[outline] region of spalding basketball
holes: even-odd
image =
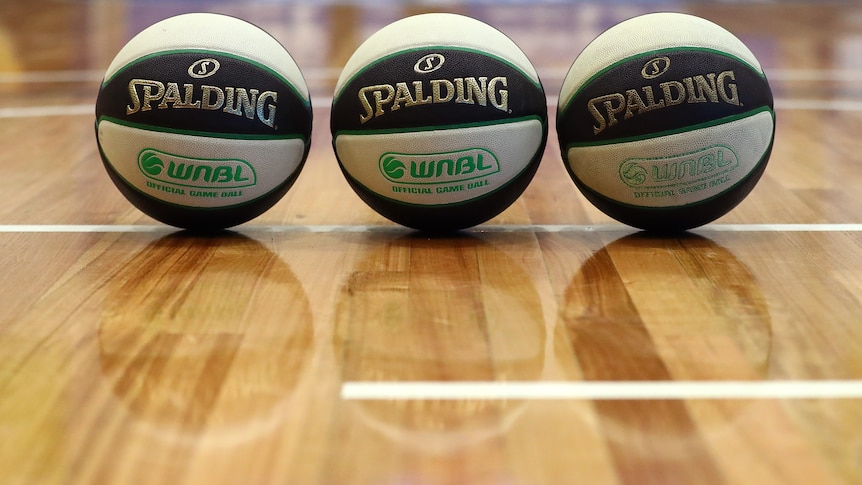
[[[622,222],[643,229],[664,231],[683,230],[706,224],[730,211],[750,193],[764,172],[773,144],[775,125],[772,92],[760,64],[750,50],[730,32],[702,18],[678,13],[657,13],[636,17],[612,27],[589,44],[574,62],[563,83],[558,107],[557,128],[563,159],[574,182],[587,199],[606,214]]]
[[[203,230],[220,229],[240,224],[260,215],[280,200],[297,178],[306,158],[310,143],[312,115],[308,89],[296,63],[278,41],[259,28],[236,18],[217,14],[195,13],[173,17],[156,23],[132,38],[119,52],[106,71],[96,102],[96,135],[103,163],[112,181],[134,206],[157,220],[178,227]]]
[[[334,150],[343,173],[357,195],[380,214],[402,225],[422,230],[435,231],[456,230],[480,224],[502,212],[520,196],[536,172],[547,139],[547,109],[543,88],[533,65],[515,43],[495,28],[472,18],[454,14],[436,13],[411,16],[386,26],[367,39],[350,58],[337,82],[332,107],[331,127]]]

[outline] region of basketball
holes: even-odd
[[[404,18],[380,29],[356,49],[337,81],[332,105],[331,126],[334,150],[343,174],[358,196],[381,215],[401,225],[425,231],[453,231],[483,223],[506,209],[522,194],[537,170],[547,138],[547,109],[544,91],[534,67],[517,45],[500,31],[478,20],[456,14],[434,13]]]
[[[187,229],[215,230],[238,225],[259,216],[282,198],[296,180],[305,161],[310,144],[312,113],[307,86],[296,63],[282,45],[262,29],[237,18],[217,14],[193,13],[168,18],[143,30],[122,48],[107,69],[96,102],[96,136],[103,164],[116,187],[138,209],[163,223]]]
[[[765,170],[773,145],[775,126],[772,92],[759,62],[743,42],[722,27],[699,17],[676,13],[655,13],[632,18],[607,30],[588,45],[573,63],[562,85],[557,114],[557,130],[564,164],[582,194],[601,211],[621,222],[642,229],[660,231],[686,230],[711,222],[733,209],[751,192]]]

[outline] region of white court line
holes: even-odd
[[[0,233],[167,233],[180,231],[180,229],[164,225],[55,225],[22,224],[18,225],[0,225]],[[236,226],[231,230],[240,233],[350,233],[383,232],[410,233],[415,231],[408,228],[395,225],[258,225],[251,224]],[[709,224],[692,230],[691,233],[714,232],[855,232],[862,232],[862,224]],[[577,225],[516,225],[481,225],[462,231],[466,233],[510,233],[527,232],[560,233],[638,232],[637,229],[619,224]]]
[[[25,107],[14,107],[0,108],[0,119],[29,118],[46,117],[87,115],[95,117],[95,104],[80,104],[78,105],[35,106]]]
[[[8,84],[19,83],[28,84],[61,83],[88,82],[99,83],[104,75],[105,70],[61,70],[59,71],[40,71],[18,72],[0,72],[0,84]]]
[[[862,100],[824,100],[802,99],[776,99],[774,103],[775,108],[780,110],[797,111],[826,111],[849,112],[855,112],[862,111]]]
[[[12,107],[0,108],[0,119],[28,118],[62,116],[77,116],[84,115],[95,116],[95,104],[79,104],[77,105],[35,106],[23,107]],[[794,111],[825,111],[848,112],[862,112],[862,100],[825,100],[803,99],[775,99],[775,109]],[[312,107],[316,109],[327,108],[332,104],[332,97],[312,97]],[[558,96],[547,96],[547,106],[556,110]]]
[[[0,84],[12,84],[16,83],[33,84],[67,83],[84,82],[101,83],[106,69],[100,70],[71,70],[12,72],[0,72]],[[303,70],[303,77],[307,83],[319,82],[329,80],[335,80],[341,74],[341,69],[333,68],[312,68]]]
[[[857,232],[862,231],[862,224],[854,224],[851,223],[847,224],[710,224],[694,229],[693,232]]]
[[[91,70],[69,70],[14,72],[0,72],[0,84],[22,83],[36,84],[86,82],[101,82],[106,69],[93,69]],[[769,81],[815,81],[854,82],[862,80],[862,71],[845,69],[820,70],[816,69],[769,69],[765,71]],[[319,82],[337,79],[342,70],[338,68],[317,67],[303,69],[303,76],[307,83]],[[546,68],[536,67],[541,79],[545,82],[549,80],[562,80],[568,73],[569,68]]]
[[[862,380],[824,380],[820,381],[598,381],[576,382],[347,382],[342,385],[341,396],[344,400],[526,400],[653,400],[714,399],[862,399]]]
[[[862,71],[858,70],[845,70],[839,69],[829,70],[807,69],[768,69],[765,71],[768,81],[822,81],[845,82],[856,82],[862,80]]]
[[[857,112],[862,111],[862,100],[857,100],[849,99],[845,100],[835,99],[827,100],[805,99],[787,99],[779,98],[774,100],[774,108],[778,110],[799,111],[827,111],[850,112]],[[547,95],[547,107],[556,109],[560,97],[552,95]],[[331,97],[328,103],[331,104]]]
[[[765,72],[767,79],[772,82],[776,81],[789,82],[857,82],[862,80],[862,70],[838,69],[829,70],[807,69],[767,69]],[[569,68],[537,68],[538,74],[543,83],[547,83],[550,80],[563,80],[568,73]]]
[[[0,225],[0,233],[144,233],[163,232],[167,233],[179,230],[169,226],[155,225]]]
[[[858,232],[862,231],[862,224],[845,223],[847,224],[709,224],[690,230],[695,233],[700,232]],[[543,224],[538,225],[481,225],[470,229],[471,232],[601,232],[616,232],[629,231],[638,232],[635,228],[619,224],[579,225],[568,225],[564,224],[558,225]]]

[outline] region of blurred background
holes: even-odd
[[[713,1],[662,1],[638,0],[576,1],[384,1],[293,1],[289,0],[195,1],[139,0],[65,1],[53,0],[7,1],[0,2],[0,108],[28,105],[33,99],[9,99],[10,84],[27,85],[27,93],[52,97],[41,101],[55,105],[85,96],[94,98],[103,70],[124,43],[143,28],[169,16],[194,11],[217,12],[236,16],[259,25],[281,41],[300,65],[314,96],[326,103],[341,67],[359,43],[383,26],[404,16],[433,11],[447,11],[469,15],[495,26],[515,40],[537,67],[550,97],[556,95],[567,68],[584,46],[602,31],[624,19],[652,11],[680,11],[702,16],[722,25],[743,40],[761,61],[779,98],[805,93],[806,82],[837,83],[832,89],[848,90],[847,80],[862,70],[862,14],[857,1],[815,2],[830,8],[812,9],[812,2],[719,0]],[[39,88],[40,83],[68,82],[67,99],[54,88],[50,94]],[[802,26],[816,25],[823,36],[797,36]],[[10,36],[10,29],[29,32],[27,36]],[[785,85],[779,82],[788,77],[803,84]],[[783,5],[781,16],[774,15],[776,2]],[[804,93],[788,93],[787,89],[801,89]],[[828,71],[816,71],[828,65]]]

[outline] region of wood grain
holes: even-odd
[[[286,197],[258,219],[221,234],[202,237],[160,225],[132,207],[110,183],[97,153],[92,115],[74,114],[94,102],[100,73],[127,38],[156,20],[192,8],[184,3],[38,1],[0,4],[0,392],[0,475],[4,484],[527,484],[862,484],[862,407],[859,399],[668,399],[664,400],[428,399],[343,400],[344,382],[681,382],[862,380],[862,170],[859,135],[862,73],[854,50],[862,30],[862,8],[853,4],[740,5],[699,3],[685,10],[723,24],[749,44],[764,65],[778,100],[776,146],[764,179],[741,205],[709,227],[670,237],[649,236],[614,223],[579,195],[562,165],[551,115],[550,139],[536,178],[518,202],[486,224],[458,234],[432,237],[397,227],[364,206],[347,185],[332,154],[328,102],[338,71],[358,43],[386,23],[424,8],[262,3],[195,3],[194,8],[238,15],[266,28],[291,50],[309,80],[315,109],[313,143],[305,169]],[[458,5],[451,9],[494,24],[518,42],[537,67],[550,97],[556,96],[566,69],[586,42],[617,21],[660,6],[635,5]],[[71,113],[41,117],[28,109],[42,107]],[[822,230],[826,223],[849,224],[844,230]],[[777,224],[803,224],[783,231]]]

